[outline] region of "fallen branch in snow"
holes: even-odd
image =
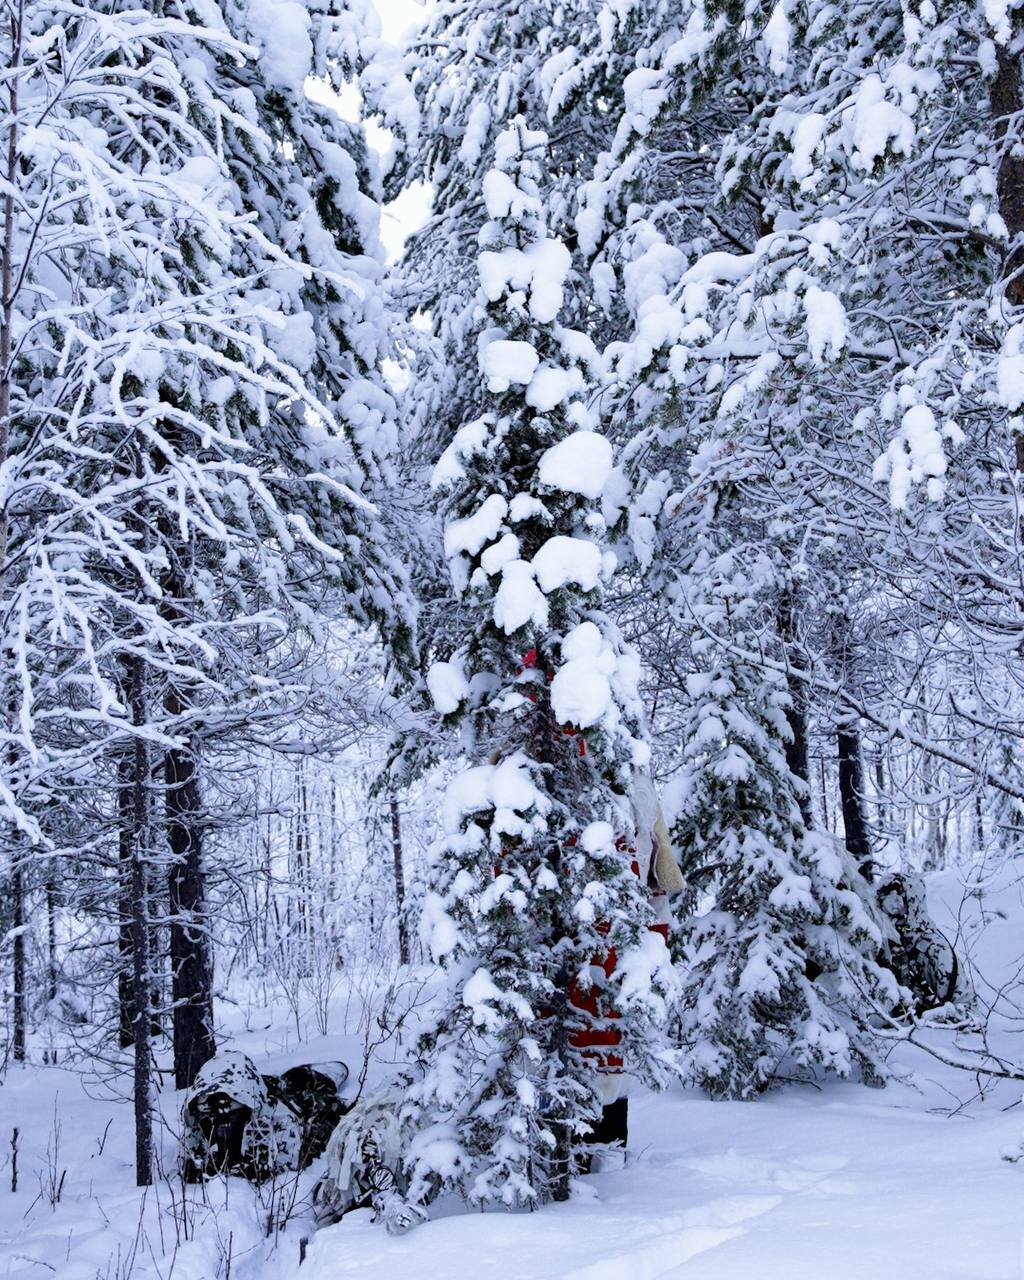
[[[891,1012],[882,1007],[870,992],[862,991],[865,1000],[871,1004],[877,1017],[889,1027],[875,1026],[875,1033],[884,1040],[910,1044],[947,1066],[979,1076],[1024,1082],[1024,1065],[1013,1064],[992,1051],[987,1045],[982,1050],[960,1049],[953,1053],[921,1040],[916,1032],[944,1030],[955,1033],[973,1029],[984,1037],[987,1029],[987,1018],[992,1008],[986,1009],[986,1018],[980,1025],[980,1032],[977,1023],[964,1021],[940,1023],[934,1018],[925,1021],[909,1013],[902,1019],[894,1018]],[[852,981],[855,976],[847,970]]]

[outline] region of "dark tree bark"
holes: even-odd
[[[157,1039],[163,1032],[161,1017],[168,1007],[168,1002],[164,988],[163,973],[164,948],[161,937],[161,921],[168,915],[163,869],[149,865],[147,877],[147,892],[149,907],[150,928],[149,932],[150,1008],[151,1035]],[[152,779],[152,761],[150,766]]]
[[[880,753],[875,760],[874,768],[877,797],[877,804],[879,821],[883,830],[887,831],[889,823],[889,813],[885,798],[887,792],[885,776],[885,769],[882,757]]]
[[[132,938],[133,934],[133,884],[135,801],[133,785],[135,763],[133,750],[126,753],[119,765],[118,817],[119,821],[118,844],[119,897],[118,904],[118,1005],[119,1013],[118,1026],[119,1044],[121,1048],[130,1048],[134,1043],[134,970]]]
[[[797,796],[804,824],[808,829],[813,823],[809,777],[807,710],[808,687],[806,682],[787,676],[787,681],[790,703],[787,714],[792,739],[785,744],[785,754],[790,772],[804,784]],[[786,589],[781,596],[778,611],[778,622],[779,632],[787,659],[796,633],[794,613],[795,602],[793,590]]]
[[[117,979],[118,1001],[118,1041],[121,1048],[130,1048],[134,1043],[134,1026],[135,1008],[133,946],[133,889],[135,822],[134,776],[136,764],[133,747],[121,759],[118,776],[118,974]],[[152,868],[147,866],[146,879],[147,914],[149,919],[147,969],[150,976],[150,991],[148,1002],[151,1036],[160,1035],[160,1010],[164,1004],[160,981],[159,962],[160,953],[159,929],[155,918],[161,910],[154,889]]]
[[[5,176],[7,188],[4,197],[2,260],[0,264],[0,466],[7,461],[10,444],[10,417],[12,382],[12,330],[16,272],[12,269],[15,244],[15,211],[18,186],[18,122],[20,75],[22,60],[24,0],[20,0],[9,12],[10,46],[6,68],[11,74],[9,81]],[[7,529],[6,506],[0,509],[0,565],[6,560]]]
[[[213,1029],[212,986],[205,907],[205,879],[200,818],[198,769],[192,744],[166,751],[164,758],[165,812],[170,861],[169,876],[169,944],[173,1013],[173,1056],[176,1088],[190,1088],[200,1068],[216,1053]],[[165,698],[165,709],[174,719],[182,715],[187,707],[173,685]]]
[[[828,780],[826,763],[824,754],[818,757],[819,766],[820,795],[823,825],[825,830],[832,831],[832,825],[830,816],[828,796]]]
[[[551,1197],[554,1202],[565,1202],[570,1199],[572,1178],[574,1167],[574,1142],[565,1117],[560,1120],[556,1117],[554,1122],[555,1132],[555,1144],[551,1154]],[[555,979],[551,1011],[553,1030],[550,1047],[553,1055],[562,1064],[567,1063],[569,1052],[569,990],[571,978],[568,970],[563,965]]]
[[[134,1101],[136,1152],[136,1179],[138,1187],[151,1185],[153,1164],[150,994],[149,917],[147,890],[147,867],[149,816],[148,811],[149,766],[147,745],[139,735],[134,741],[132,755],[132,842],[130,879],[134,1066]],[[144,668],[141,658],[135,657],[130,660],[131,701],[133,721],[137,726],[145,724]]]
[[[1014,306],[1024,304],[1024,246],[1019,242],[1024,230],[1024,155],[1018,154],[1021,128],[1020,114],[1024,105],[1022,94],[1020,55],[1001,45],[996,49],[996,75],[991,84],[990,97],[995,126],[995,137],[1002,151],[997,176],[997,190],[1000,213],[1006,225],[1012,246],[1004,267],[1007,300]]]
[[[308,942],[312,931],[311,872],[311,857],[307,791],[304,761],[300,758],[296,774],[296,801],[293,819],[293,855],[292,882],[295,892],[298,933]],[[308,945],[301,960],[304,968],[308,966]]]
[[[11,74],[7,103],[8,120],[6,146],[3,241],[0,265],[0,466],[7,461],[10,444],[12,373],[12,331],[14,296],[14,228],[18,170],[18,110],[23,30],[23,0],[9,11],[9,51],[6,65]],[[11,882],[14,936],[12,952],[13,1003],[12,1053],[15,1061],[24,1062],[26,1057],[26,954],[23,934],[25,922],[25,884],[20,852],[20,836],[14,832],[15,846]],[[0,575],[6,571],[7,533],[6,506],[0,506]]]
[[[871,844],[864,806],[864,781],[859,732],[853,720],[839,722],[837,729],[838,767],[839,792],[844,825],[846,848],[856,862],[865,880],[872,882],[874,871]]]
[[[181,744],[165,751],[163,759],[166,835],[170,862],[168,874],[168,947],[171,975],[173,1060],[176,1088],[190,1088],[199,1070],[216,1052],[213,1026],[212,977],[206,904],[199,766],[195,733],[187,723],[192,706],[192,692],[186,680],[170,675],[164,692],[163,707],[169,730],[183,740]],[[164,513],[158,520],[160,540],[167,553],[167,567],[161,576],[161,615],[170,625],[185,628],[190,621],[188,571],[192,550],[173,519]],[[176,429],[169,424],[166,437],[172,446],[179,445]]]
[[[47,999],[51,1003],[56,1002],[58,991],[57,940],[56,929],[57,890],[55,879],[55,869],[52,862],[48,870],[46,885],[47,929]]]
[[[14,1061],[25,1063],[27,1050],[27,971],[25,937],[25,877],[19,850],[16,846],[11,879],[11,890],[13,902],[13,926],[14,934],[12,951],[13,983],[12,1015],[13,1019],[12,1053]]]
[[[1011,51],[1004,45],[996,45],[996,75],[991,83],[990,98],[996,140],[1002,152],[996,179],[999,211],[1007,228],[1011,247],[1003,266],[1006,299],[1013,306],[1024,305],[1024,156],[1021,152],[1021,113],[1024,108],[1024,94],[1022,90],[1020,53]],[[1015,440],[1017,471],[1024,471],[1024,435],[1018,433]]]
[[[407,923],[404,910],[405,898],[405,884],[399,807],[397,796],[393,793],[389,800],[394,870],[400,963],[407,966],[410,962],[410,952]]]

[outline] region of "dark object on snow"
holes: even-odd
[[[890,928],[886,961],[899,983],[913,993],[914,1012],[918,1014],[953,1003],[962,996],[959,963],[954,949],[933,922],[928,911],[924,881],[920,876],[904,873],[893,873],[884,877],[877,887],[877,902]]]
[[[333,1131],[348,1108],[341,1095],[348,1076],[348,1069],[344,1064],[335,1062],[300,1065],[289,1069],[276,1079],[276,1091],[283,1102],[301,1118],[302,1132],[299,1167],[304,1168],[322,1154]],[[264,1077],[270,1087],[274,1077]]]
[[[219,1173],[237,1173],[255,1182],[262,1181],[299,1147],[298,1125],[290,1112],[274,1107],[265,1080],[245,1054],[226,1051],[203,1065],[183,1105],[183,1161],[186,1180],[194,1183]]]
[[[183,1106],[183,1167],[186,1180],[192,1183],[220,1173],[237,1174],[257,1183],[282,1172],[302,1170],[323,1151],[331,1132],[347,1108],[340,1095],[349,1073],[342,1063],[310,1064],[293,1067],[280,1076],[262,1076],[251,1061],[242,1053],[226,1052],[204,1064]]]
[[[619,1144],[623,1147],[628,1146],[628,1097],[623,1097],[603,1106],[601,1120],[584,1140],[587,1145],[606,1145]]]
[[[628,1144],[628,1097],[624,1096],[603,1106],[601,1118],[588,1135],[583,1138],[578,1157],[579,1171],[585,1174],[597,1170],[593,1158],[613,1149],[621,1152],[623,1157]]]

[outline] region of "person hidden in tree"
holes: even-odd
[[[587,1015],[584,1023],[570,1035],[570,1043],[594,1063],[603,1102],[602,1118],[586,1141],[589,1148],[606,1148],[601,1160],[606,1165],[611,1151],[624,1153],[628,1142],[628,1082],[622,1057],[616,1050],[621,1042],[621,1033],[614,1025],[620,1015],[607,1005],[606,988],[617,964],[616,948],[609,946],[603,954],[593,956],[590,968],[591,986],[585,990],[574,980],[569,991],[570,1004]],[[635,840],[620,835],[615,846],[630,859],[634,873],[648,887],[655,919],[648,927],[667,941],[672,920],[668,894],[683,890],[684,883],[653,783],[648,773],[637,773],[632,798],[636,828]],[[583,1161],[588,1170],[592,1164],[592,1152]],[[598,926],[599,931],[607,934],[608,924]]]

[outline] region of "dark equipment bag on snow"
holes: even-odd
[[[220,1173],[237,1174],[257,1184],[279,1173],[304,1169],[322,1153],[334,1128],[348,1108],[340,1095],[349,1075],[344,1063],[299,1064],[278,1075],[261,1075],[244,1053],[226,1052],[204,1064],[183,1105],[183,1165],[186,1181],[195,1182]]]

